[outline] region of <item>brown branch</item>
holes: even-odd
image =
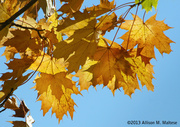
[[[41,29],[39,30],[35,28],[31,27],[27,27],[14,23],[11,24],[17,27],[23,28],[24,29],[28,29],[35,30],[38,34],[41,39],[46,39],[46,37],[41,36],[40,31],[44,31],[46,29]]]
[[[0,23],[1,24],[0,27],[0,31],[4,28],[14,20],[20,15],[26,11],[28,9],[35,3],[39,0],[31,0],[30,2],[21,9],[8,19],[4,22],[2,23]]]

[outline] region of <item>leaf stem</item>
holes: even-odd
[[[129,32],[127,44],[126,49],[127,51],[128,47],[130,38],[131,32],[135,22],[138,10],[139,5],[138,4],[136,11],[134,19]]]

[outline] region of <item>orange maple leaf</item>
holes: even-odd
[[[134,46],[138,45],[138,47],[141,51],[140,52],[141,55],[151,58],[155,58],[154,47],[154,46],[158,49],[161,54],[165,53],[169,54],[171,52],[170,43],[173,43],[173,41],[168,38],[163,32],[164,31],[169,29],[172,27],[170,27],[163,22],[165,21],[157,21],[156,18],[156,14],[150,18],[145,22],[136,15],[133,15],[133,17],[135,21],[131,20],[127,20],[121,25],[121,29],[130,30],[126,33],[121,37],[119,37],[125,41],[122,44],[122,46],[126,49],[130,49],[134,48]],[[134,21],[134,25],[133,23]]]
[[[65,74],[67,73],[62,72],[54,75],[42,73],[41,72],[40,77],[39,77],[35,79],[36,84],[34,87],[38,92],[39,99],[37,100],[42,101],[42,105],[41,109],[43,110],[43,115],[45,115],[52,106],[52,114],[55,113],[59,121],[60,123],[60,121],[65,114],[66,116],[68,111],[69,112],[72,119],[73,118],[74,106],[75,105],[76,105],[71,97],[71,94],[75,93],[76,94],[80,94],[77,87],[75,86],[75,82],[72,81],[70,77]]]

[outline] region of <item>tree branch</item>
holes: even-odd
[[[2,23],[0,23],[1,24],[0,27],[0,31],[4,28],[14,20],[20,15],[28,9],[35,3],[39,0],[31,0],[30,2],[21,9],[8,19],[4,22]]]

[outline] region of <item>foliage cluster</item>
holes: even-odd
[[[155,57],[154,48],[156,47],[161,54],[165,53],[169,54],[171,52],[170,43],[174,43],[163,32],[171,28],[162,21],[157,21],[155,15],[144,21],[145,14],[153,8],[151,7],[157,7],[158,0],[137,0],[119,5],[115,5],[115,0],[111,1],[105,0],[100,0],[100,4],[85,8],[83,11],[81,8],[84,0],[59,0],[61,7],[57,8],[54,0],[1,0],[0,7],[0,46],[6,48],[3,54],[6,58],[6,64],[11,72],[2,73],[0,80],[5,83],[1,85],[0,98],[1,106],[10,102],[13,106],[16,102],[13,98],[9,98],[17,88],[27,82],[38,72],[34,81],[36,84],[33,88],[37,90],[38,96],[38,101],[42,101],[43,116],[52,108],[52,114],[55,113],[59,122],[68,111],[72,119],[73,117],[74,107],[76,104],[71,97],[72,94],[81,94],[81,90],[87,90],[91,86],[95,86],[102,84],[110,89],[114,95],[116,90],[122,88],[127,95],[131,97],[136,89],[140,89],[138,79],[142,86],[146,86],[148,90],[154,91],[154,87],[152,83],[153,75],[153,65],[149,62]],[[104,37],[106,34],[116,28],[116,32],[111,41]],[[142,19],[136,15],[140,5],[146,11]],[[133,8],[137,8],[135,14],[132,14],[134,20],[126,20],[126,17]],[[38,11],[42,8],[45,17],[39,20]],[[118,33],[121,29],[128,30],[123,36],[118,37]],[[115,12],[124,8],[128,9],[119,15]],[[115,42],[115,38],[121,38],[123,42]],[[76,76],[80,81],[76,82],[71,79]],[[21,58],[16,58],[14,54],[19,54]],[[19,19],[16,17],[23,13]],[[33,69],[33,72],[28,71]],[[80,85],[80,91],[78,88]]]

